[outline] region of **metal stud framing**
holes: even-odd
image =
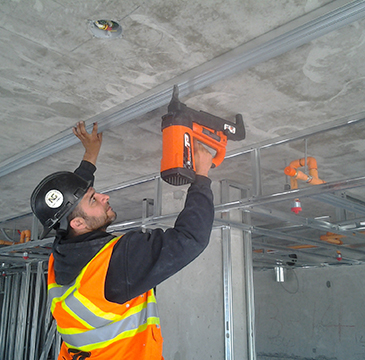
[[[0,294],[3,298],[2,303],[0,325],[0,359],[6,359],[29,360],[38,360],[43,350],[48,329],[50,325],[50,316],[46,313],[47,305],[46,276],[44,268],[46,264],[42,261],[35,263],[27,263],[24,270],[4,269],[3,275],[0,279]],[[50,344],[54,347],[54,341]]]
[[[255,343],[255,318],[254,295],[253,270],[252,256],[251,223],[250,214],[246,212],[239,214],[240,220],[247,226],[238,229],[243,230],[243,266],[245,297],[245,305],[244,312],[246,316],[246,333],[247,349],[246,360],[256,360]],[[234,309],[233,304],[232,281],[232,264],[231,241],[231,232],[232,228],[238,228],[233,224],[237,223],[231,221],[229,212],[222,212],[222,223],[229,223],[234,225],[232,226],[223,225],[222,230],[222,244],[223,266],[223,284],[224,306],[225,344],[225,360],[233,360],[235,352],[233,330]],[[221,199],[222,203],[228,203],[231,199],[233,190],[239,194],[240,199],[248,198],[249,192],[248,188],[240,184],[224,179],[221,183]]]

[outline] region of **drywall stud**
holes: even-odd
[[[48,357],[49,352],[51,348],[53,341],[54,341],[57,330],[57,325],[55,320],[53,318],[53,320],[49,329],[46,336],[46,341],[44,342],[44,346],[40,357],[39,360],[46,360]]]
[[[34,347],[34,344],[30,343],[31,323],[31,317],[34,300],[35,286],[35,273],[31,270],[30,276],[29,291],[27,295],[29,300],[28,301],[27,314],[25,334],[24,341],[24,350],[23,359],[29,360],[29,358],[30,348]]]
[[[15,343],[14,355],[14,359],[23,359],[24,346],[25,334],[26,330],[27,312],[28,306],[29,296],[28,296],[30,288],[29,286],[30,282],[30,276],[31,264],[27,263],[25,267],[25,271],[21,275],[21,283],[20,296],[18,300],[18,304],[19,308],[17,320],[17,327]]]
[[[142,223],[141,227],[143,232],[147,231],[146,230],[146,224],[151,217],[153,213],[154,203],[154,199],[152,199],[146,198],[142,200]],[[152,211],[151,209],[152,207]]]
[[[43,273],[43,263],[41,260],[37,265],[36,281],[35,285],[35,289],[33,309],[33,313],[31,325],[30,344],[33,344],[30,348],[29,360],[36,360],[37,348],[38,348],[37,335],[40,330],[37,325],[40,323],[39,318],[39,312],[41,302],[45,307],[45,303],[40,301],[40,299],[42,284],[44,274]]]
[[[344,221],[348,220],[347,219],[347,210],[341,207],[337,207],[335,208],[336,220],[337,222]],[[346,194],[345,192],[341,192],[339,195],[340,198],[345,199],[346,199]]]
[[[45,347],[46,341],[48,339],[47,335],[49,332],[49,330],[55,322],[52,316],[51,309],[50,311],[50,307],[51,305],[47,298],[46,305],[46,310],[44,320],[44,329],[45,329],[41,334],[41,338],[40,343],[43,344],[43,348],[42,355]],[[44,355],[46,356],[49,354],[48,353]]]
[[[231,228],[227,226],[222,228],[222,245],[223,267],[224,306],[224,322],[225,344],[225,360],[234,360],[234,349],[233,342],[234,344],[233,331],[233,309],[232,286],[232,272],[231,249]]]
[[[142,200],[142,219],[146,220],[147,219],[152,216],[153,211],[151,208],[153,209],[154,205],[154,200],[149,198],[146,198]]]
[[[8,336],[7,340],[9,345],[6,349],[5,355],[4,359],[11,359],[14,355],[15,338],[16,326],[17,326],[16,321],[18,313],[18,307],[19,295],[21,275],[20,273],[16,273],[12,278],[12,287],[11,292],[10,309],[9,307],[10,315],[10,320]]]
[[[147,198],[143,199],[142,204],[142,229],[145,229],[146,223],[148,223],[149,219],[152,217],[160,216],[162,211],[162,180],[160,176],[157,176],[155,179],[154,195],[154,199]]]
[[[255,148],[251,153],[252,178],[253,180],[253,195],[256,196],[261,196],[262,194],[262,187],[261,166],[261,159],[260,148]]]
[[[231,230],[229,226],[224,226],[221,231],[222,233],[222,247],[223,269],[223,281],[224,303],[224,323],[225,345],[225,360],[234,360],[233,316],[233,307],[232,284],[232,271],[231,248]],[[221,187],[221,202],[225,203],[229,201],[229,185],[227,181],[223,180],[220,185]],[[223,212],[221,217],[225,220],[229,220],[229,212]]]
[[[9,317],[9,311],[11,295],[11,276],[6,276],[5,279],[4,291],[4,295],[1,313],[0,334],[0,359],[5,359],[5,347],[8,342],[7,343],[8,331],[8,325],[10,322],[8,321]]]
[[[160,216],[162,212],[162,179],[159,175],[155,180],[155,185],[154,202],[154,206],[153,215],[156,216]]]
[[[57,359],[60,351],[62,339],[61,340],[61,335],[56,331],[54,343],[54,359]]]
[[[246,309],[245,310],[246,315],[247,351],[247,360],[256,360],[255,341],[254,293],[253,274],[252,245],[251,234],[250,229],[243,232],[244,265]],[[232,279],[231,244],[231,228],[227,226],[222,229],[223,235],[223,260],[224,282],[225,306],[225,315],[228,319],[228,323],[232,328],[233,324],[232,320],[233,314]],[[222,203],[227,203],[231,201],[230,194],[230,189],[239,189],[240,199],[249,198],[250,189],[240,184],[224,179],[221,183],[221,199]],[[229,355],[229,359],[233,359],[234,350],[233,343],[233,337],[229,343],[226,341],[226,356]],[[245,225],[251,225],[250,213],[243,213],[243,217],[240,221],[244,221]],[[222,212],[222,219],[229,222],[229,212]],[[233,336],[233,331],[228,335]],[[224,330],[227,334],[227,329]],[[259,164],[259,160],[256,162]]]
[[[32,220],[32,225],[31,236],[31,240],[38,240],[39,232],[39,221],[35,215],[33,213]]]
[[[248,358],[250,360],[256,360],[255,337],[255,317],[254,294],[253,269],[252,242],[251,231],[246,230],[243,234],[244,245],[244,263],[246,291],[245,290],[246,300],[246,312],[247,336]],[[251,214],[247,212],[243,212],[243,220],[246,225],[251,225]]]

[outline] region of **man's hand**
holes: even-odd
[[[94,123],[92,131],[90,135],[86,130],[84,121],[79,121],[76,125],[72,130],[75,135],[79,138],[83,145],[85,149],[85,153],[83,159],[95,165],[96,165],[97,158],[101,147],[102,141],[102,133],[98,134],[97,129],[98,131],[98,126],[97,122]]]
[[[198,141],[194,140],[194,150],[195,162],[196,174],[198,175],[202,175],[208,177],[208,173],[212,165],[212,158],[213,158],[209,151],[201,144]]]

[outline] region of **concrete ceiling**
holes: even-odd
[[[100,190],[111,189],[158,173],[161,159],[161,116],[166,113],[174,83],[180,86],[180,100],[196,110],[203,110],[232,121],[238,112],[243,115],[247,135],[245,140],[227,144],[228,157],[221,166],[211,171],[213,182],[226,179],[248,186],[263,201],[282,191],[288,181],[282,170],[291,161],[307,155],[316,157],[319,167],[319,176],[328,183],[336,183],[347,203],[339,210],[327,201],[307,200],[299,221],[284,211],[291,206],[284,202],[273,207],[276,216],[264,214],[266,204],[253,214],[253,224],[262,227],[255,235],[257,242],[270,242],[270,235],[265,237],[263,229],[270,231],[282,224],[281,231],[288,231],[287,224],[308,225],[308,218],[325,217],[329,222],[315,222],[313,239],[336,225],[340,220],[359,224],[365,215],[363,208],[365,194],[361,188],[349,189],[347,180],[364,176],[364,138],[365,20],[364,1],[286,0],[264,2],[260,1],[186,0],[119,1],[32,0],[25,2],[14,0],[1,3],[0,52],[1,129],[0,134],[0,225],[7,236],[31,226],[29,196],[41,178],[55,171],[76,169],[84,150],[70,130],[78,120],[84,120],[90,127],[95,120],[104,134],[102,151],[99,157],[96,186]],[[117,197],[121,221],[138,218],[141,212],[141,199],[148,197],[155,186],[148,182],[136,192],[136,187],[125,188]],[[89,29],[90,20],[111,19],[119,22],[123,29],[122,38],[102,39],[93,36]],[[253,149],[259,149],[261,167],[257,170],[251,163]],[[358,206],[361,210],[339,215],[349,203]],[[359,231],[352,238],[352,247],[365,241]],[[165,192],[176,195],[177,188],[167,187]],[[308,230],[303,237],[308,240],[311,235]],[[305,183],[300,188],[310,191]],[[363,253],[353,257],[361,260]],[[308,249],[310,255],[318,251]]]

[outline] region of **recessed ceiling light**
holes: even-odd
[[[122,29],[121,25],[117,22],[113,20],[89,20],[89,28],[91,32],[95,37],[100,38],[108,39],[109,38],[117,38],[121,36],[122,34]]]

